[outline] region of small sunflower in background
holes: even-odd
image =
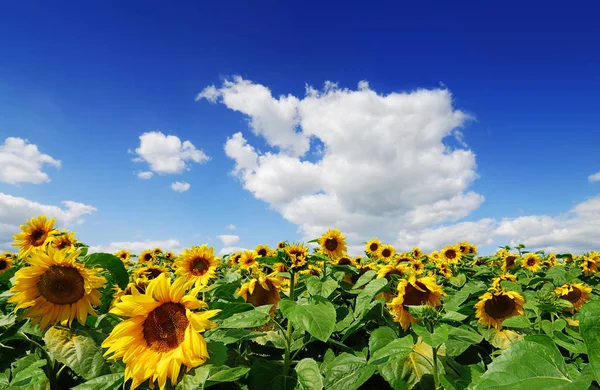
[[[275,276],[277,274],[268,274],[260,273],[244,284],[236,291],[237,295],[243,297],[246,302],[251,304],[256,307],[271,304],[273,305],[270,311],[271,317],[275,314],[280,297],[279,291],[281,290],[281,282],[279,278]]]
[[[499,257],[501,258],[502,262],[502,267],[503,272],[505,272],[510,269],[511,269],[517,266],[516,262],[519,257],[519,254],[510,253],[506,250],[502,250],[501,252],[500,250]]]
[[[405,331],[413,323],[418,321],[409,313],[408,306],[429,305],[427,306],[437,307],[442,304],[440,298],[445,295],[441,286],[436,284],[435,277],[430,276],[419,278],[413,276],[408,280],[401,280],[398,286],[397,296],[392,301],[387,304],[395,322],[399,322]]]
[[[181,370],[188,371],[192,368],[203,364],[210,358],[206,342],[201,333],[218,326],[209,319],[216,315],[220,310],[195,311],[209,306],[196,298],[197,291],[186,292],[186,282],[182,279],[177,279],[172,285],[170,277],[162,273],[159,277],[150,282],[144,294],[132,289],[133,294],[121,297],[121,302],[116,303],[110,313],[128,318],[116,325],[112,332],[102,343],[102,347],[107,349],[104,355],[114,360],[122,359],[125,364],[125,382],[132,378],[131,390],[148,380],[151,388],[157,382],[160,389],[164,389],[168,378],[174,387]]]
[[[332,261],[333,264],[340,265],[354,265],[354,264],[351,257],[347,254],[343,254],[343,255],[334,261]]]
[[[476,317],[482,325],[489,327],[494,327],[500,330],[502,321],[511,317],[525,314],[523,310],[524,298],[518,292],[501,290],[493,290],[487,292],[480,296],[478,302],[473,306],[476,310]]]
[[[161,248],[157,247],[152,250],[152,251],[155,257],[160,255],[164,252],[163,251]]]
[[[592,288],[582,283],[568,283],[554,289],[554,292],[562,299],[569,301],[573,305],[573,310],[579,311],[584,304],[589,301]]]
[[[299,274],[306,274],[315,276],[319,276],[321,275],[323,270],[322,269],[319,265],[315,264],[308,264],[306,268],[299,271],[298,270]]]
[[[170,251],[166,251],[163,256],[166,260],[170,261],[174,261],[177,257],[174,252]]]
[[[424,271],[424,266],[421,260],[414,260],[410,262],[409,268],[414,275],[419,275],[423,273]]]
[[[180,255],[175,263],[176,273],[181,276],[187,281],[194,284],[197,287],[203,287],[208,285],[209,281],[217,277],[216,273],[220,263],[214,256],[214,248],[204,244],[201,246],[195,246],[190,249],[185,249]]]
[[[472,244],[465,241],[463,241],[457,245],[460,252],[462,256],[469,254],[476,254],[477,252],[476,246]]]
[[[232,268],[238,265],[239,263],[239,261],[242,255],[242,252],[235,252],[229,256],[227,262],[228,266]]]
[[[353,264],[357,266],[361,264],[364,260],[362,256],[356,256],[352,258],[352,260]]]
[[[11,252],[10,252],[6,251],[8,252],[4,252],[0,257],[2,257],[13,260],[16,256]]]
[[[387,264],[380,267],[377,271],[377,278],[384,278],[389,281],[391,280],[391,275],[396,275],[402,277],[409,274],[409,267],[405,264]]]
[[[442,257],[438,251],[434,251],[429,254],[429,258],[434,262],[440,262],[442,259]]]
[[[11,245],[19,248],[19,257],[24,258],[33,250],[42,247],[51,242],[54,238],[53,234],[56,232],[54,226],[55,218],[47,219],[45,215],[42,215],[26,221],[26,224],[20,226],[21,232],[14,235],[15,243]]]
[[[411,255],[412,255],[414,259],[418,260],[423,256],[423,252],[422,251],[419,247],[416,247],[411,250]]]
[[[124,249],[113,254],[117,257],[122,261],[125,266],[127,266],[131,264],[130,257],[131,259],[131,255],[129,251]]]
[[[258,265],[256,256],[254,252],[246,250],[241,253],[240,259],[239,257],[238,264],[239,264],[241,269],[249,270],[250,269]]]
[[[337,259],[337,258],[342,256],[347,250],[345,237],[342,234],[338,229],[330,229],[322,235],[319,240],[319,245],[320,243],[322,253],[328,256],[333,260]]]
[[[290,257],[292,263],[292,267],[297,268],[303,267],[306,264],[308,255],[309,255],[309,251],[308,247],[301,243],[293,243],[285,248],[285,252],[286,251]]]
[[[281,250],[285,249],[288,245],[288,243],[284,241],[280,241],[279,243],[278,241],[277,248]]]
[[[3,254],[0,258],[0,274],[1,274],[8,271],[12,268],[12,257],[7,257],[6,254]]]
[[[155,279],[162,274],[168,272],[167,268],[154,263],[155,262],[151,261],[146,263],[142,263],[133,273],[133,277],[136,279],[141,278],[149,281]]]
[[[381,243],[378,238],[374,238],[367,242],[365,248],[365,252],[372,258],[376,260],[378,256]]]
[[[517,280],[516,276],[512,274],[508,273],[505,273],[500,275],[493,279],[491,284],[491,288],[496,289],[500,289],[501,285],[501,282],[504,281],[516,282]]]
[[[437,262],[436,264],[436,268],[437,268],[440,274],[444,276],[444,278],[448,279],[452,278],[453,274],[452,271],[448,265],[449,264],[447,264],[443,262]]]
[[[75,245],[78,241],[75,237],[75,232],[69,232],[65,230],[59,234],[55,234],[55,236],[51,244],[55,248],[59,250],[73,250],[76,248]]]
[[[584,256],[581,266],[583,273],[587,276],[594,274],[598,272],[598,266],[600,262],[600,254],[594,251],[587,254],[589,255]]]
[[[523,258],[521,262],[522,267],[528,270],[533,272],[537,272],[541,267],[541,261],[540,256],[534,253],[527,253]]]
[[[378,258],[386,262],[387,262],[391,261],[394,257],[396,253],[394,246],[390,244],[381,244],[380,247],[378,254]]]
[[[142,252],[141,252],[139,256],[138,257],[138,264],[144,263],[151,262],[155,260],[155,256],[152,250],[146,250]]]
[[[555,253],[549,253],[542,261],[542,265],[548,268],[558,265],[558,263],[557,258]]]
[[[14,295],[9,298],[9,302],[17,304],[15,310],[26,309],[22,316],[32,318],[32,324],[40,323],[40,327],[44,329],[59,322],[62,326],[70,326],[75,317],[81,325],[84,325],[88,314],[95,315],[92,305],[100,305],[101,293],[97,290],[106,284],[105,278],[97,275],[97,270],[86,268],[84,264],[77,262],[80,251],[74,251],[70,253],[49,247],[46,252],[36,251],[26,260],[29,265],[22,268],[15,274],[16,278],[14,286],[10,290]]]
[[[441,254],[443,258],[447,263],[452,264],[458,264],[460,260],[462,257],[462,253],[457,245],[451,245],[453,246],[448,246],[443,249]]]
[[[266,257],[268,256],[270,252],[270,248],[265,244],[260,244],[255,247],[254,252],[256,253],[257,257]]]
[[[411,253],[407,252],[404,252],[397,254],[395,258],[394,257],[394,262],[399,263],[409,263],[413,261],[415,259],[414,258]]]

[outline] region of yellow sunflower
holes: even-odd
[[[407,264],[413,261],[414,259],[411,253],[405,252],[404,252],[397,254],[394,258],[394,262],[397,263],[405,263]]]
[[[158,248],[154,248],[152,251],[155,256],[158,256],[162,254],[163,252],[163,250],[161,248],[157,247]]]
[[[438,261],[439,263],[442,259],[442,257],[438,251],[433,251],[435,252],[431,252],[429,256],[431,260],[432,260],[437,263]]]
[[[424,267],[423,263],[419,260],[414,260],[410,263],[409,268],[414,275],[419,275],[423,273],[424,271]]]
[[[175,260],[177,256],[176,256],[174,252],[170,251],[167,251],[163,256],[166,260],[173,261]]]
[[[533,272],[537,272],[541,267],[541,261],[539,255],[538,255],[534,253],[527,253],[521,262],[522,266],[526,269]]]
[[[404,330],[407,330],[411,323],[418,321],[409,313],[408,306],[423,305],[428,305],[434,307],[441,305],[440,297],[446,295],[443,291],[442,286],[437,285],[434,277],[429,276],[420,278],[416,278],[413,276],[408,280],[401,280],[398,286],[398,295],[392,301],[387,304],[395,322],[399,322]]]
[[[378,254],[378,258],[383,260],[387,262],[391,261],[394,257],[396,253],[395,248],[390,244],[381,244],[380,247]]]
[[[12,268],[12,258],[4,256],[0,257],[0,274],[1,274],[8,271]]]
[[[245,283],[237,290],[237,295],[243,297],[245,301],[256,307],[271,304],[273,305],[270,311],[272,317],[275,314],[280,297],[281,282],[279,278],[274,276],[275,274],[266,275],[262,273]]]
[[[138,257],[138,263],[144,263],[151,262],[155,260],[155,256],[152,250],[146,250],[142,252],[141,252],[139,256]]]
[[[142,278],[149,281],[154,279],[164,273],[168,272],[167,268],[154,263],[153,261],[149,261],[151,262],[141,264],[133,273],[133,276],[135,279]]]
[[[416,259],[419,260],[423,254],[423,253],[419,247],[416,247],[411,250],[411,254],[415,260]]]
[[[254,251],[258,258],[259,257],[266,257],[268,256],[270,252],[270,248],[265,244],[260,244],[255,247]]]
[[[4,252],[0,257],[2,257],[7,258],[12,260],[13,259],[16,257],[12,252]]]
[[[436,262],[436,267],[439,271],[441,275],[442,275],[447,279],[448,279],[452,278],[453,274],[451,269],[450,268],[446,263],[442,262],[438,262],[437,264]]]
[[[352,258],[352,260],[353,264],[358,265],[362,263],[363,261],[363,257],[359,256],[356,256]]]
[[[492,280],[491,287],[495,289],[500,289],[501,285],[501,282],[504,281],[516,282],[517,280],[516,276],[512,274],[508,273],[505,273],[500,275]]]
[[[342,234],[338,229],[330,229],[320,237],[319,242],[323,254],[327,255],[334,260],[341,256],[347,251],[345,238]]]
[[[584,304],[590,299],[590,294],[592,289],[584,284],[580,283],[568,283],[556,288],[554,291],[560,298],[569,301],[573,306],[574,310],[579,311]]]
[[[587,277],[591,274],[594,274],[598,272],[598,266],[600,262],[600,253],[593,251],[583,258],[581,265],[582,270]]]
[[[371,258],[376,259],[378,258],[380,246],[381,246],[381,243],[378,238],[374,238],[372,239],[366,243],[365,251]]]
[[[187,281],[194,284],[198,287],[202,287],[207,286],[210,280],[217,277],[217,269],[220,264],[215,258],[213,246],[209,248],[205,243],[201,246],[194,246],[190,249],[185,249],[180,255],[175,264],[177,269],[176,273],[181,276]]]
[[[291,258],[293,268],[300,268],[306,264],[306,259],[309,253],[308,247],[305,246],[301,243],[293,243],[285,248],[285,250]]]
[[[315,264],[308,264],[308,266],[304,269],[299,271],[300,274],[307,274],[316,276],[320,276],[322,272],[322,268],[319,266]]]
[[[239,261],[242,255],[242,252],[236,252],[232,254],[228,257],[228,259],[227,264],[232,268],[238,265],[239,263]]]
[[[481,324],[488,327],[494,327],[500,330],[502,321],[508,318],[519,315],[524,315],[523,307],[524,303],[524,298],[518,293],[513,291],[497,290],[493,290],[485,293],[479,297],[479,301],[473,306],[476,310],[476,316]]]
[[[286,249],[284,248],[288,246],[288,243],[284,241],[280,241],[279,243],[278,241],[277,248],[281,250]]]
[[[542,261],[542,265],[543,265],[546,267],[550,268],[557,265],[558,263],[557,258],[555,253],[551,253]]]
[[[463,255],[458,245],[454,245],[452,246],[448,246],[442,250],[442,255],[443,259],[447,261],[450,264],[458,264]]]
[[[475,254],[476,252],[476,246],[465,241],[462,242],[458,244],[458,248],[461,253],[461,255],[471,254]]]
[[[246,251],[243,251],[238,261],[238,263],[242,269],[244,269],[248,270],[258,265],[255,253],[252,251],[244,250]]]
[[[59,250],[75,250],[75,244],[77,243],[77,239],[75,237],[75,232],[69,232],[65,230],[59,235],[55,235],[55,236],[51,244],[53,247]]]
[[[501,251],[500,256],[502,260],[502,268],[503,272],[505,272],[509,269],[516,267],[516,262],[520,255],[516,254],[507,252],[509,251],[503,250],[505,251]]]
[[[97,275],[97,271],[93,269],[87,269],[83,264],[76,261],[81,251],[74,251],[69,253],[49,247],[47,252],[36,251],[26,260],[30,265],[20,269],[16,274],[15,285],[9,290],[15,294],[9,298],[9,302],[16,303],[15,311],[19,309],[26,309],[22,316],[32,318],[33,325],[39,322],[43,330],[49,325],[59,323],[64,326],[70,326],[75,316],[80,324],[84,325],[88,314],[96,315],[92,305],[100,305],[101,293],[97,290],[106,284],[106,279]]]
[[[390,281],[392,275],[397,275],[400,277],[407,275],[410,269],[404,264],[387,264],[380,267],[377,271],[377,278],[385,278]],[[368,268],[365,272],[369,270]]]
[[[334,264],[339,265],[354,265],[354,264],[351,257],[346,254],[343,254],[343,255],[334,261],[333,262]]]
[[[19,248],[19,257],[23,258],[29,254],[33,249],[41,247],[54,240],[53,233],[55,233],[54,225],[55,219],[53,218],[47,220],[45,215],[40,216],[26,221],[26,224],[20,226],[21,232],[14,235],[15,243],[11,245]]]
[[[120,259],[123,263],[126,267],[127,266],[131,263],[130,260],[131,256],[129,251],[124,249],[114,253],[114,255]]]
[[[132,295],[122,297],[120,302],[109,312],[113,314],[129,318],[118,324],[102,344],[102,348],[108,348],[104,355],[114,360],[122,358],[125,365],[125,381],[132,379],[131,389],[135,388],[148,379],[153,387],[156,380],[160,389],[164,389],[168,377],[174,387],[183,364],[185,371],[205,363],[209,357],[206,341],[199,333],[215,328],[216,324],[208,319],[217,314],[220,310],[210,310],[196,313],[194,310],[207,307],[206,303],[197,299],[195,290],[186,295],[186,282],[181,278],[172,283],[167,275],[163,274],[151,282],[143,295],[134,289]]]
[[[479,265],[477,266],[485,265],[487,261],[488,260],[484,257],[475,257],[471,263],[471,265]]]

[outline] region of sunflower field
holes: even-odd
[[[70,232],[55,229],[54,220],[41,216],[27,221],[15,237],[15,251],[0,255],[0,389],[205,389],[407,389],[600,389],[600,346],[599,253],[559,254],[527,251],[523,246],[501,248],[492,256],[478,256],[476,247],[465,241],[427,254],[416,248],[403,252],[375,238],[365,244],[363,256],[351,257],[346,254],[346,239],[339,230],[330,229],[317,239],[305,243],[281,241],[273,248],[266,245],[217,258],[209,245],[194,246],[176,254],[155,247],[134,255],[125,250],[114,253],[93,253]]]

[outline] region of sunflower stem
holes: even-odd
[[[439,376],[438,367],[438,361],[437,354],[439,346],[434,348],[432,348],[433,362],[433,372],[435,387],[436,390],[441,389]]]
[[[290,368],[291,360],[290,358],[292,341],[292,324],[290,319],[288,317],[287,330],[285,338],[286,340],[286,348],[284,358],[283,376],[287,375]],[[294,295],[295,273],[292,268],[290,271],[290,290],[289,299],[294,302]]]

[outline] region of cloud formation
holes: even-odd
[[[225,247],[229,247],[236,243],[240,241],[240,237],[236,235],[218,235],[217,238],[219,238]]]
[[[172,183],[171,186],[170,186],[173,191],[180,192],[184,192],[189,190],[191,186],[189,183],[182,181],[179,181]]]
[[[51,181],[49,177],[42,169],[46,164],[60,169],[61,162],[46,154],[41,153],[36,145],[30,144],[28,140],[16,137],[8,137],[0,147],[0,181],[11,184],[28,183],[39,184]]]

